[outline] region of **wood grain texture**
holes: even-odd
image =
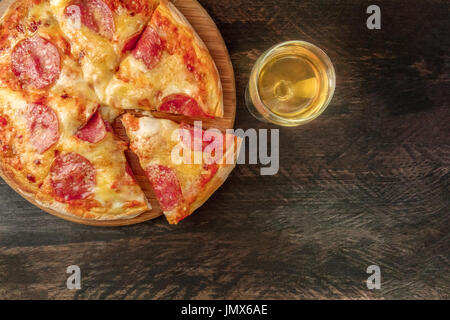
[[[175,5],[187,19],[208,48],[215,62],[220,75],[223,91],[224,114],[223,118],[209,119],[200,119],[204,128],[215,128],[223,131],[233,128],[236,110],[236,92],[233,68],[228,51],[220,32],[206,10],[195,0],[178,0]],[[113,227],[131,225],[140,223],[160,217],[163,213],[142,168],[140,166],[138,157],[128,150],[126,155],[137,181],[146,195],[153,208],[132,219],[109,220],[103,221],[82,219],[75,216],[71,216],[63,214],[55,210],[41,206],[31,197],[21,193],[18,188],[16,183],[0,171],[0,175],[7,184],[24,198],[42,210],[60,218],[76,223],[93,226],[104,227]],[[189,118],[184,116],[170,115],[155,112],[154,116],[179,122],[183,122],[192,124],[197,119]],[[117,118],[113,125],[115,133],[124,141],[128,141],[125,129]],[[16,0],[3,0],[0,4],[0,17],[4,12]]]
[[[450,298],[449,262],[450,256],[450,113],[448,87],[450,80],[450,26],[448,1],[431,0],[405,1],[381,0],[377,2],[382,11],[382,30],[371,31],[366,28],[366,9],[373,1],[349,0],[331,1],[261,0],[199,0],[219,27],[229,49],[237,80],[236,128],[276,128],[252,119],[244,107],[244,91],[252,65],[262,52],[279,41],[297,39],[312,42],[325,50],[335,65],[337,76],[336,95],[325,113],[305,127],[280,129],[280,172],[274,176],[260,176],[260,165],[239,165],[224,186],[194,215],[177,226],[170,226],[161,218],[138,225],[119,228],[95,228],[73,224],[45,214],[22,199],[4,184],[0,184],[0,298],[123,299],[235,298],[314,299],[362,299]],[[78,264],[82,271],[82,290],[68,291],[65,286],[67,265]],[[380,265],[382,275],[382,290],[369,291],[366,287],[366,267],[372,264]]]

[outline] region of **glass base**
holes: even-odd
[[[254,105],[250,96],[249,90],[249,86],[247,85],[245,92],[245,103],[248,111],[253,117],[262,122],[269,123],[269,121],[262,116],[259,112]]]

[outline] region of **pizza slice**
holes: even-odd
[[[104,90],[115,72],[123,55],[134,47],[158,3],[158,0],[50,0],[52,8],[60,24],[61,28],[71,43],[73,54],[79,57],[85,78],[94,88],[101,102],[105,102]]]
[[[18,0],[6,11],[1,20],[0,27],[0,87],[8,88],[17,91],[25,91],[33,93],[58,95],[62,97],[76,97],[95,101],[97,99],[94,91],[84,79],[81,69],[71,53],[71,47],[60,30],[58,23],[53,14],[48,1]]]
[[[235,166],[238,151],[241,143],[241,139],[231,134],[224,134],[219,131],[204,131],[186,124],[178,124],[170,120],[160,119],[145,116],[139,118],[130,114],[125,114],[121,119],[130,140],[130,148],[138,156],[141,166],[144,170],[152,186],[157,199],[169,223],[176,224],[191,214],[198,208],[221,186]]]
[[[214,62],[207,48],[183,15],[169,1],[161,1],[145,30],[132,51],[121,63],[119,69],[106,89],[107,103],[117,108],[150,110],[183,115],[200,118],[223,117],[223,96],[220,78]]]
[[[129,219],[135,217],[151,208],[145,196],[138,185],[131,170],[128,165],[124,153],[127,148],[126,143],[115,139],[110,124],[103,120],[100,112],[96,112],[83,127],[78,130],[74,135],[64,141],[57,149],[56,157],[50,166],[49,173],[36,197],[38,204],[64,214],[76,216],[85,219],[104,220]]]
[[[75,134],[79,127],[83,126],[99,106],[95,103],[87,103],[79,99],[65,98],[50,95],[46,96],[15,91],[5,88],[0,88],[0,169],[24,194],[33,194],[37,192],[49,172],[49,168],[64,140]]]

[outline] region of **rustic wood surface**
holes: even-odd
[[[0,298],[150,299],[197,298],[277,298],[282,299],[319,298],[450,298],[449,260],[450,250],[450,188],[449,184],[450,134],[449,84],[450,80],[450,25],[448,1],[377,1],[382,11],[382,30],[366,29],[366,9],[373,1],[349,0],[331,1],[263,0],[200,0],[220,29],[230,52],[237,80],[237,103],[236,128],[276,128],[253,119],[244,108],[243,95],[250,70],[257,57],[266,49],[281,40],[298,39],[309,41],[326,50],[335,65],[337,76],[336,94],[327,111],[318,119],[303,127],[280,129],[280,172],[274,176],[259,176],[260,165],[239,165],[223,187],[194,215],[177,226],[170,226],[161,218],[135,226],[105,229],[77,225],[46,214],[24,200],[2,182],[0,188]],[[73,264],[81,266],[83,289],[76,291],[66,289],[66,267]],[[380,265],[382,275],[382,290],[369,291],[366,286],[366,267],[372,264]]]

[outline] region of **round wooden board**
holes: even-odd
[[[236,93],[234,73],[231,61],[224,41],[216,25],[205,9],[195,0],[177,0],[172,2],[189,21],[208,48],[218,68],[223,88],[224,102],[224,117],[221,119],[211,119],[206,120],[202,119],[204,128],[217,128],[223,131],[234,126],[236,107]],[[142,188],[152,206],[152,209],[132,219],[103,221],[93,220],[86,220],[62,214],[48,208],[43,207],[35,202],[33,197],[20,192],[15,183],[0,171],[0,175],[6,183],[23,197],[34,205],[51,214],[66,220],[85,225],[110,227],[131,225],[144,222],[161,216],[162,212],[145,175],[139,164],[137,157],[131,152],[126,153],[127,158],[139,184]],[[194,120],[179,116],[165,115],[154,113],[154,117],[162,117],[179,122],[183,121],[192,124]],[[128,140],[120,121],[116,121],[113,126],[117,135],[124,140]],[[4,0],[0,2],[0,17],[5,11],[15,0]]]

